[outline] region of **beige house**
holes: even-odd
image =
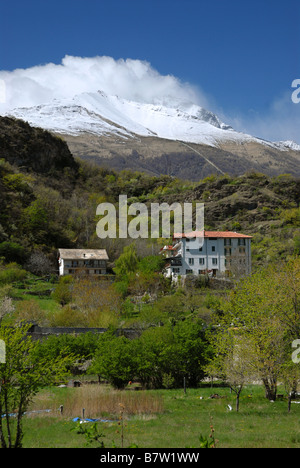
[[[85,274],[94,276],[97,275],[103,275],[107,274],[107,262],[109,259],[107,253],[105,249],[59,249],[58,253],[59,275],[62,276],[72,274]]]

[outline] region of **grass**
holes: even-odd
[[[29,275],[27,279],[20,283],[13,283],[10,294],[14,301],[15,313],[11,314],[6,320],[13,322],[16,317],[21,317],[25,320],[34,320],[42,323],[52,318],[56,313],[60,311],[61,307],[52,297],[51,294],[55,287],[55,283]]]
[[[86,446],[84,436],[75,434],[71,429],[75,427],[74,417],[81,417],[83,407],[85,410],[85,416],[90,418],[103,417],[111,422],[99,422],[99,430],[105,434],[104,443],[107,448],[120,445],[120,428],[118,419],[120,415],[120,402],[125,406],[124,421],[124,445],[127,447],[134,444],[141,448],[199,448],[199,435],[208,436],[210,432],[210,425],[213,424],[218,448],[300,448],[300,429],[299,425],[300,405],[292,404],[292,411],[288,415],[286,398],[272,403],[264,397],[263,387],[252,386],[245,389],[241,397],[239,414],[234,410],[235,398],[228,388],[208,388],[188,389],[186,394],[181,390],[132,391],[128,389],[120,392],[112,390],[107,386],[92,386],[88,385],[80,388],[60,388],[48,389],[40,393],[34,401],[33,409],[52,407],[52,412],[24,417],[24,447],[62,447],[69,448]],[[64,404],[64,412],[62,416],[58,410],[60,404]],[[221,397],[217,399],[209,398],[212,393],[216,393]],[[228,405],[232,406],[233,410],[229,412]]]

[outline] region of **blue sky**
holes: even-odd
[[[262,137],[276,139],[293,139],[299,142],[300,106],[291,102],[291,82],[300,77],[300,4],[299,0],[149,0],[54,0],[50,2],[43,0],[11,0],[7,2],[2,1],[0,24],[0,70],[13,70],[21,68],[28,68],[49,63],[60,64],[65,55],[84,57],[107,56],[117,59],[136,59],[147,61],[160,75],[171,75],[198,88],[207,99],[211,109],[239,130],[244,130]]]

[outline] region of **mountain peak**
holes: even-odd
[[[156,98],[155,102],[142,102],[108,94],[101,89],[95,92],[84,92],[68,98],[54,99],[50,102],[32,107],[15,108],[8,114],[26,121],[34,127],[41,128],[62,136],[67,142],[72,153],[78,157],[92,159],[97,163],[120,170],[125,169],[143,170],[155,174],[167,174],[194,180],[215,172],[222,173],[238,174],[253,170],[271,175],[287,172],[295,175],[299,175],[300,146],[290,141],[271,142],[237,131],[222,121],[212,112],[189,101],[164,97],[162,101]]]
[[[230,126],[225,124],[212,112],[190,102],[164,97],[163,101],[151,103],[129,100],[113,95],[107,95],[102,89],[95,92],[87,92],[76,95],[72,98],[55,99],[48,103],[33,107],[25,108],[15,108],[7,114],[27,121],[34,126],[38,126],[51,131],[62,134],[78,135],[84,132],[101,136],[110,134],[125,138],[137,136],[155,136],[171,140],[179,140],[189,143],[203,144],[211,146],[216,146],[227,141],[233,141],[240,143],[247,141],[258,141],[253,137],[236,131]]]

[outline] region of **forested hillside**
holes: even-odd
[[[288,175],[271,178],[259,173],[250,173],[237,177],[212,175],[198,182],[186,181],[163,175],[159,177],[150,176],[140,172],[126,171],[116,172],[78,159],[74,160],[65,143],[47,132],[32,129],[28,125],[13,119],[2,119],[1,128],[9,137],[0,139],[0,189],[1,193],[0,218],[0,255],[6,262],[15,261],[24,266],[33,253],[45,255],[52,262],[52,271],[56,270],[56,252],[59,247],[77,247],[106,248],[113,264],[130,240],[99,239],[96,234],[96,208],[99,203],[106,201],[117,203],[119,194],[127,194],[128,202],[143,202],[149,206],[153,202],[205,202],[205,229],[235,230],[253,235],[253,266],[279,260],[300,250],[300,180]],[[142,256],[157,252],[164,240],[153,242],[141,239],[136,242],[138,254]]]

